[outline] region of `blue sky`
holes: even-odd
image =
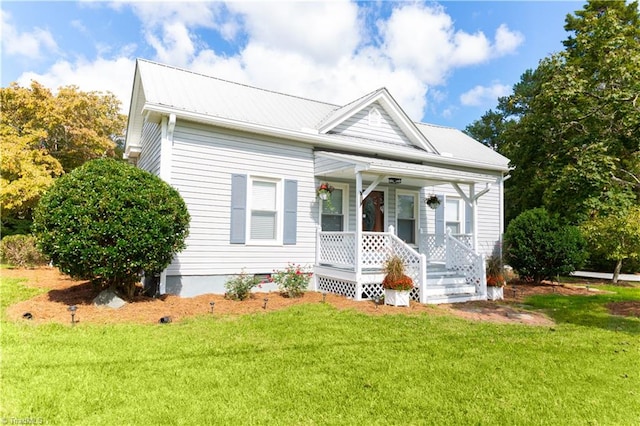
[[[140,57],[255,86],[342,105],[380,87],[387,87],[404,110],[415,120],[463,129],[496,104],[497,97],[508,94],[525,70],[536,67],[541,58],[563,49],[562,42],[568,35],[563,27],[566,15],[582,8],[583,1],[458,1],[438,2],[374,1],[357,3],[345,1],[315,2],[259,1],[227,2],[131,2],[125,1],[37,2],[4,0],[1,4],[2,26],[1,77],[3,88],[15,81],[25,87],[33,79],[51,88],[74,84],[83,90],[112,91],[122,102],[123,112],[127,113],[136,57]]]

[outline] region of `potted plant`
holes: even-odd
[[[501,260],[499,257],[494,255],[487,259],[486,270],[487,294],[487,300],[501,300],[504,298],[503,289],[506,284],[506,281],[504,277],[504,272]]]
[[[405,274],[404,262],[399,256],[393,255],[386,261],[384,269],[385,276],[382,284],[385,292],[384,297],[385,304],[396,306],[409,306],[410,296],[410,292],[413,287],[413,280]]]
[[[425,202],[430,208],[435,210],[436,209],[440,206],[441,202],[437,195],[433,194],[426,198]]]

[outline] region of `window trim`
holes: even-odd
[[[264,246],[283,246],[284,215],[284,179],[280,177],[267,176],[261,175],[247,175],[247,186],[246,221],[246,240],[245,245]],[[253,205],[253,185],[255,181],[260,182],[276,183],[276,198],[275,203],[276,211],[276,238],[267,240],[253,239],[251,237],[252,214],[254,210]]]
[[[400,219],[398,215],[399,210],[398,207],[399,203],[398,200],[401,195],[408,195],[414,197],[414,210],[413,214],[414,226],[414,242],[406,243],[412,245],[417,245],[419,239],[418,235],[419,223],[419,206],[420,194],[418,190],[397,189],[395,196],[395,216],[396,236],[398,236],[398,228],[399,230],[398,221]]]
[[[345,183],[327,182],[336,189],[342,190],[343,224],[343,231],[338,232],[348,232],[349,222],[349,183]],[[321,200],[319,204],[320,222],[320,229],[322,229],[322,217],[324,214],[322,208],[324,201]]]

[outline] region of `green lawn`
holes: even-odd
[[[640,319],[628,319],[630,325],[608,327],[600,321],[558,316],[558,325],[549,327],[480,323],[444,316],[372,316],[350,311],[339,311],[321,304],[298,306],[278,312],[237,317],[202,317],[165,325],[35,325],[29,322],[9,323],[2,317],[2,365],[0,418],[41,419],[47,424],[115,425],[196,424],[371,424],[640,425]],[[16,280],[3,279],[0,288],[2,307],[33,295]],[[530,302],[556,313],[567,309],[568,304],[537,299]],[[625,300],[640,299],[640,289],[620,293]],[[580,303],[577,309],[592,309]]]

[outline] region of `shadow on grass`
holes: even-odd
[[[558,294],[549,294],[530,296],[524,302],[534,308],[542,310],[558,323],[565,323],[583,326],[600,328],[605,330],[623,332],[634,334],[640,334],[640,317],[613,315],[607,305],[623,302],[633,302],[640,303],[640,289],[636,288],[617,289],[608,285],[602,289],[615,293],[587,295],[575,295],[569,296]]]

